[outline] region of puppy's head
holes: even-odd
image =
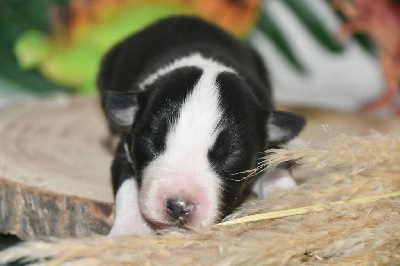
[[[204,226],[212,224],[233,211],[239,202],[242,190],[246,184],[245,176],[242,172],[255,167],[258,153],[269,147],[283,143],[298,135],[304,124],[304,118],[295,114],[267,110],[262,107],[245,82],[233,71],[208,71],[195,67],[180,67],[158,78],[148,86],[145,91],[137,93],[123,93],[109,92],[104,95],[103,105],[107,115],[112,122],[126,132],[130,139],[129,153],[135,170],[139,189],[139,199],[142,215],[155,226],[168,227],[187,225],[192,226]]]

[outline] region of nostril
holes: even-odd
[[[191,202],[169,199],[166,203],[167,212],[170,217],[177,220],[182,220],[186,223],[189,219],[194,206]]]

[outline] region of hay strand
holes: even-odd
[[[333,169],[340,167],[340,171],[347,171],[351,174],[361,173],[362,171],[376,167],[385,167],[389,166],[391,169],[400,170],[400,139],[398,135],[384,135],[374,132],[367,136],[358,136],[341,133],[334,136],[328,141],[319,143],[315,146],[308,145],[304,146],[286,146],[282,149],[271,149],[266,151],[260,159],[257,168],[245,172],[251,176],[255,175],[269,168],[273,168],[282,163],[293,161],[314,171]]]
[[[218,225],[225,226],[240,224],[258,221],[279,218],[296,215],[305,214],[312,212],[318,212],[325,211],[332,208],[333,206],[337,206],[347,204],[353,204],[357,205],[375,202],[381,199],[393,197],[400,196],[400,191],[395,191],[395,192],[378,195],[364,197],[354,198],[349,200],[345,200],[339,201],[323,204],[319,204],[308,206],[290,209],[256,214],[234,219],[219,223]]]

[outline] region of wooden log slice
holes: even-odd
[[[59,97],[17,106],[0,112],[0,232],[15,234],[22,239],[28,239],[39,236],[56,236],[60,237],[77,236],[86,236],[94,233],[101,234],[107,234],[113,219],[112,192],[110,181],[110,167],[112,156],[103,144],[108,134],[106,124],[100,110],[97,98],[80,98]]]

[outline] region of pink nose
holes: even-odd
[[[172,199],[168,199],[166,203],[166,211],[167,213],[172,219],[182,221],[180,222],[186,223],[190,220],[191,214],[193,210],[194,206],[190,201],[184,201]]]

